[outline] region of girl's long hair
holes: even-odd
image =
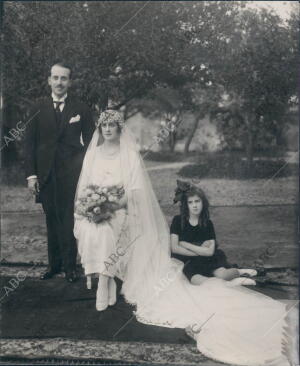
[[[183,230],[189,218],[188,198],[193,196],[197,196],[201,199],[202,203],[202,210],[199,216],[198,223],[198,225],[202,227],[206,227],[208,224],[210,218],[209,213],[209,202],[203,190],[202,189],[195,186],[191,186],[182,196],[180,208],[181,221],[181,225],[182,229]]]

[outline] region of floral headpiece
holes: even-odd
[[[195,186],[194,185],[190,183],[185,181],[177,180],[177,187],[175,190],[175,196],[173,200],[174,203],[181,202],[185,196],[186,193]]]
[[[117,123],[120,127],[121,129],[124,127],[125,123],[122,113],[116,110],[109,109],[104,111],[100,114],[100,115],[96,123],[96,127],[98,127],[102,124],[106,122],[113,122]]]

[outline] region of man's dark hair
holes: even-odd
[[[72,77],[72,67],[68,64],[64,62],[60,61],[53,63],[50,68],[50,76],[51,74],[51,70],[53,66],[59,66],[70,70],[70,80]]]

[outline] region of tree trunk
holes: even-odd
[[[200,117],[198,114],[195,119],[191,130],[189,134],[186,142],[184,148],[184,154],[188,154],[190,145],[196,131],[198,127],[200,119]]]
[[[172,131],[174,132],[170,132],[169,141],[170,152],[174,152],[176,143],[176,131]]]
[[[252,176],[253,170],[254,147],[254,142],[251,119],[249,116],[246,116],[247,133],[246,152],[247,165],[247,169],[246,173],[249,178]]]
[[[284,147],[286,144],[284,132],[285,132],[284,128],[282,126],[278,126],[277,128],[275,137],[276,141],[276,145],[280,148]]]

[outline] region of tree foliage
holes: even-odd
[[[228,39],[226,51],[221,55],[221,62],[226,64],[226,68],[222,67],[216,69],[216,79],[223,80],[224,92],[228,100],[220,102],[219,108],[213,111],[219,115],[220,126],[229,146],[234,146],[234,140],[246,148],[250,168],[255,147],[263,147],[282,132],[286,123],[286,118],[291,98],[297,91],[297,40],[291,27],[284,26],[280,18],[272,12],[264,9],[260,10],[246,9],[236,17],[236,27],[232,37]]]
[[[178,117],[187,111],[195,114],[195,124],[188,127],[186,151],[201,118],[208,113],[216,119],[229,147],[234,147],[235,140],[252,155],[256,143],[267,142],[284,129],[285,118],[291,96],[296,93],[298,52],[298,14],[294,13],[285,25],[273,11],[247,9],[245,2],[213,1],[187,2],[151,2],[137,1],[123,2],[105,1],[25,2],[5,2],[4,23],[4,96],[6,125],[10,127],[24,116],[30,105],[37,98],[48,94],[47,77],[51,64],[58,59],[63,59],[72,65],[74,70],[73,91],[94,108],[101,108],[106,104],[108,95],[118,106],[125,105],[127,116],[139,110],[150,115],[169,113]],[[174,136],[169,148],[173,147],[179,136]]]

